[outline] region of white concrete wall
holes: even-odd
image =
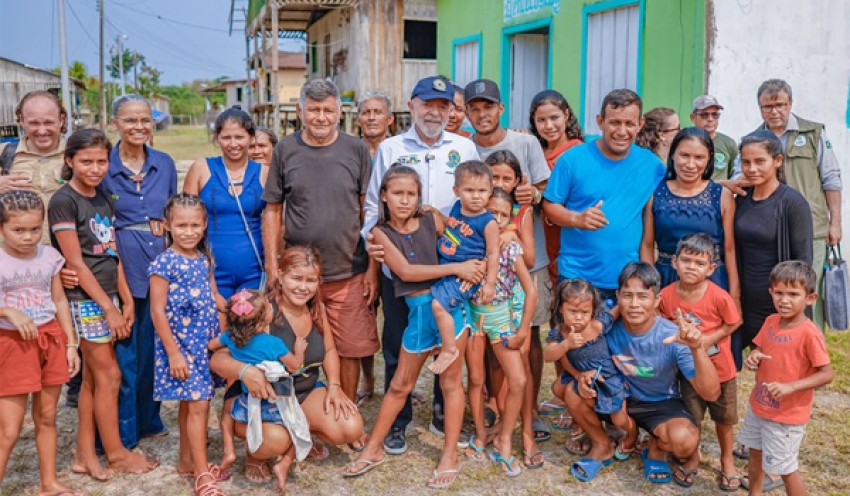
[[[850,82],[850,0],[706,0],[714,3],[715,39],[709,69],[708,92],[716,96],[725,107],[719,130],[737,139],[748,133],[762,122],[757,104],[756,91],[763,81],[770,78],[782,78],[791,85],[793,93],[793,112],[805,118],[824,123],[842,168],[844,182],[843,215],[844,238],[850,238],[850,148],[850,130],[847,123],[848,99]]]

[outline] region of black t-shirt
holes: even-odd
[[[98,188],[94,197],[87,197],[74,190],[69,184],[65,184],[51,198],[48,209],[48,219],[51,243],[57,250],[62,251],[56,238],[56,232],[69,230],[76,231],[84,263],[91,271],[104,292],[111,296],[117,296],[118,266],[118,256],[115,239],[114,218],[114,209],[111,199]],[[77,301],[92,299],[81,287],[77,287],[65,290],[68,300]]]
[[[368,265],[368,258],[360,232],[362,224],[360,197],[365,195],[371,172],[371,160],[368,148],[363,141],[341,132],[331,145],[321,147],[311,146],[304,142],[301,131],[282,139],[275,148],[263,195],[265,201],[272,204],[286,203],[284,217],[286,246],[307,244],[315,246],[321,256],[322,276],[325,281],[342,280],[364,272]]]

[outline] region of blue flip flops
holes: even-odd
[[[644,463],[644,476],[646,480],[652,483],[660,484],[669,483],[672,478],[672,472],[667,462],[665,461],[648,458],[648,448],[641,451],[641,457]],[[663,475],[663,477],[653,477],[653,476]]]
[[[592,481],[598,474],[601,469],[612,464],[614,460],[613,457],[602,461],[591,458],[583,458],[571,464],[570,472],[578,481],[587,482]]]
[[[504,459],[498,451],[494,450],[488,454],[491,460],[498,465],[503,475],[510,477],[517,477],[522,471],[521,467],[517,463],[517,469],[512,468],[516,460],[514,456],[512,456],[508,459]]]

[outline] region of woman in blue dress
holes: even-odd
[[[672,141],[668,161],[668,172],[665,180],[660,183],[644,209],[644,231],[640,249],[640,257],[642,261],[655,264],[662,278],[662,288],[678,280],[678,275],[671,262],[679,241],[683,236],[693,233],[705,233],[715,242],[717,269],[710,275],[710,280],[730,293],[740,307],[740,290],[735,252],[734,231],[735,202],[732,193],[710,179],[713,171],[714,146],[709,134],[700,128],[690,127],[680,131]]]
[[[190,168],[184,182],[184,192],[198,195],[206,205],[209,213],[208,233],[215,266],[214,277],[221,296],[227,299],[241,288],[260,289],[263,272],[263,253],[261,229],[261,219],[265,203],[261,198],[268,169],[249,159],[249,148],[256,133],[254,124],[249,115],[236,106],[221,113],[215,121],[214,138],[222,152],[221,156],[197,159]]]

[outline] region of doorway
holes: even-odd
[[[536,93],[548,88],[549,58],[549,27],[544,27],[531,31],[527,31],[515,34],[510,37],[510,77],[509,100],[509,128],[527,128],[531,101]]]

